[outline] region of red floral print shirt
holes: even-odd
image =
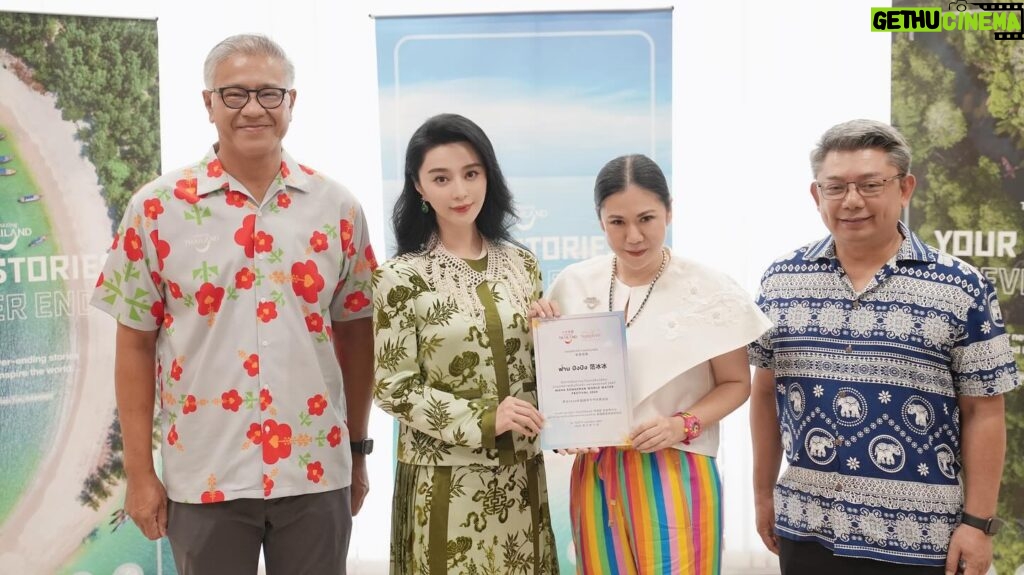
[[[280,172],[260,205],[221,165],[213,149],[199,164],[166,174],[144,187],[134,196],[119,227],[91,303],[123,324],[139,330],[158,330],[156,382],[163,435],[163,478],[171,500],[198,504],[240,498],[275,498],[344,488],[350,484],[351,464],[342,376],[333,348],[331,323],[370,316],[370,277],[376,265],[363,212],[355,197],[344,187],[284,155]]]

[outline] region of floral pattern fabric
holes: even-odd
[[[225,170],[213,150],[198,164],[165,174],[136,193],[124,214],[91,302],[126,326],[143,331],[158,330],[155,380],[163,437],[163,476],[170,499],[184,503],[214,502],[240,498],[271,498],[340,489],[350,484],[351,463],[341,371],[334,353],[331,324],[370,316],[371,274],[376,265],[361,207],[349,190],[285,155],[279,173],[260,204]]]
[[[527,251],[505,245],[491,245],[488,258],[505,258],[521,272],[504,275],[505,279],[466,287],[484,308],[483,319],[457,305],[453,294],[442,292],[430,281],[437,266],[455,265],[436,251],[403,256],[384,263],[374,275],[375,403],[399,421],[395,499],[392,524],[392,573],[538,573],[557,573],[557,557],[549,516],[542,456],[536,439],[509,432],[495,437],[495,411],[500,401],[509,395],[537,404],[531,337],[525,307],[512,304],[540,296],[540,277],[535,258]],[[531,285],[519,285],[514,277],[529,277]],[[521,290],[514,298],[510,290]]]
[[[758,303],[776,326],[749,347],[752,365],[774,370],[782,446],[789,465],[775,490],[776,528],[781,537],[819,542],[839,555],[918,565],[943,566],[952,530],[957,526],[962,505],[959,396],[993,396],[1018,386],[1017,370],[993,287],[976,268],[926,245],[900,223],[904,241],[898,253],[878,273],[860,294],[855,292],[836,256],[831,236],[776,261],[763,277]]]

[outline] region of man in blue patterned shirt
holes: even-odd
[[[972,266],[925,244],[899,220],[915,189],[915,178],[910,172],[910,149],[902,135],[888,124],[856,119],[828,129],[810,157],[815,178],[809,190],[831,235],[778,259],[764,274],[757,303],[776,325],[748,348],[755,371],[751,404],[757,530],[768,547],[779,555],[783,575],[863,573],[934,574],[960,572],[983,575],[991,563],[995,512],[1005,449],[1004,393],[1018,386],[1017,372],[993,286]],[[789,465],[780,479],[779,470],[783,453]]]

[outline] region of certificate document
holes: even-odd
[[[622,311],[568,316],[551,319],[533,319],[533,325],[539,409],[547,421],[540,435],[542,449],[578,448],[627,445],[631,426],[631,404],[629,400],[624,317]]]

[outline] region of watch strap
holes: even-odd
[[[365,438],[357,441],[351,441],[350,444],[352,452],[365,455],[372,453],[373,447],[373,440],[369,438]]]
[[[1001,526],[1002,521],[996,517],[986,518],[981,518],[962,511],[961,519],[961,523],[980,530],[988,535],[992,535],[996,534]]]

